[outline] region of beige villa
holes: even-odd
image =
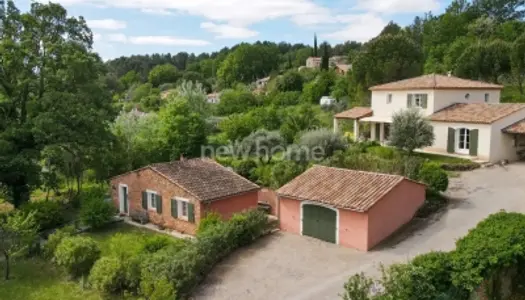
[[[525,104],[519,103],[500,103],[500,96],[503,86],[489,83],[464,79],[448,75],[429,74],[413,78],[371,87],[371,107],[356,107],[338,114],[334,118],[334,130],[339,131],[339,121],[347,119],[354,121],[354,137],[361,138],[360,125],[367,122],[370,126],[370,139],[384,143],[388,142],[393,113],[408,108],[419,108],[422,114],[429,119],[434,129],[435,139],[433,146],[420,150],[429,152],[444,153],[463,156],[479,161],[496,162],[503,160],[517,160],[525,149]]]

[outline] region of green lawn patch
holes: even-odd
[[[100,300],[104,299],[98,292],[86,289],[82,289],[81,285],[77,282],[67,280],[66,275],[61,272],[56,266],[39,258],[18,261],[12,263],[12,279],[5,281],[2,277],[0,280],[0,299],[19,300],[56,300],[60,299],[77,300]],[[3,264],[0,268],[3,275]]]
[[[472,162],[473,161],[467,159],[456,157],[441,155],[437,154],[425,153],[417,152],[413,154],[422,158],[428,159],[432,161],[440,163],[455,164],[471,164]]]

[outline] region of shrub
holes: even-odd
[[[275,164],[272,168],[272,177],[273,181],[271,187],[278,188],[282,186],[290,181],[305,171],[305,167],[304,166],[293,161],[282,161]]]
[[[416,149],[432,145],[435,138],[432,125],[430,123],[421,113],[418,109],[407,109],[394,113],[392,117],[390,140],[391,145],[399,149],[405,150],[410,154]]]
[[[137,235],[133,234],[118,233],[110,238],[108,253],[111,253],[111,255],[123,260],[140,255],[143,251],[145,243],[145,238],[138,238]]]
[[[75,237],[68,237],[63,239],[56,249],[54,258],[57,264],[63,267],[72,278],[77,278],[88,274],[96,260],[100,257],[100,250],[97,244],[92,238],[77,236]]]
[[[344,294],[340,296],[344,300],[371,300],[371,290],[374,284],[373,280],[365,276],[363,272],[359,274],[356,274],[349,278],[344,285]]]
[[[95,198],[83,202],[81,208],[80,215],[80,219],[85,225],[89,226],[94,229],[99,228],[103,226],[109,222],[112,218],[115,215],[116,211],[111,202],[104,201],[104,198]]]
[[[124,275],[123,264],[119,258],[115,257],[103,257],[95,262],[89,276],[89,281],[94,288],[99,291],[108,294],[114,294],[122,291],[124,286],[125,277]]]
[[[425,163],[422,167],[419,172],[419,179],[423,182],[427,184],[429,188],[435,191],[446,191],[448,187],[449,182],[448,178],[448,174],[436,163]]]
[[[387,147],[378,146],[374,146],[366,149],[366,152],[381,158],[384,159],[392,159],[396,156],[396,152],[395,149]]]
[[[155,235],[150,237],[146,238],[142,247],[142,252],[153,253],[158,252],[158,251],[167,247],[172,244],[173,244],[174,239],[173,238],[168,236]]]
[[[323,128],[321,129],[311,130],[306,132],[302,134],[299,141],[299,145],[305,147],[310,150],[310,155],[316,149],[322,150],[322,158],[329,157],[333,155],[335,151],[347,149],[348,144],[345,137],[338,133],[334,133],[332,130]]]
[[[58,229],[48,237],[47,241],[44,246],[44,256],[48,258],[52,258],[54,254],[56,249],[63,239],[72,236],[76,231],[75,227],[73,226],[67,226],[62,228]]]
[[[62,204],[58,202],[54,201],[32,201],[25,204],[21,207],[21,211],[26,215],[31,212],[34,212],[35,221],[39,225],[39,229],[43,231],[55,228],[65,223],[65,219],[64,210]]]
[[[197,234],[201,234],[207,230],[208,229],[217,226],[218,224],[223,222],[222,217],[218,213],[212,212],[206,214],[205,218],[201,219],[197,230]]]
[[[234,171],[240,175],[247,179],[252,180],[254,179],[252,175],[253,170],[257,167],[257,163],[254,161],[250,159],[242,159],[244,160],[239,160],[234,162],[233,165]]]

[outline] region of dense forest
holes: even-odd
[[[0,74],[0,187],[3,195],[17,207],[28,200],[32,191],[38,188],[51,190],[66,186],[80,194],[82,182],[87,180],[104,181],[112,176],[150,163],[200,155],[202,145],[244,145],[262,141],[292,149],[297,144],[311,145],[316,141],[333,138],[326,132],[314,132],[331,126],[333,113],[354,105],[368,105],[369,99],[368,88],[373,85],[429,73],[452,73],[456,76],[504,84],[503,102],[524,102],[523,77],[525,73],[525,30],[523,0],[455,0],[441,16],[430,13],[416,17],[410,25],[402,27],[391,21],[378,36],[363,44],[353,41],[335,45],[320,41],[312,34],[312,45],[267,42],[244,43],[212,53],[192,54],[184,52],[173,54],[136,55],[103,62],[93,50],[93,34],[82,17],[69,17],[66,10],[58,4],[32,3],[29,11],[22,12],[9,0],[1,11]],[[278,162],[277,167],[270,156],[263,160],[258,153],[251,153],[260,160],[235,162],[236,171],[264,185],[276,186],[302,169],[291,162]],[[346,75],[339,75],[326,63],[331,56],[344,56],[352,67]],[[322,67],[318,69],[301,68],[310,56],[323,57]],[[327,108],[320,108],[319,99],[328,94],[337,99],[337,103]],[[254,81],[269,76],[271,80],[262,91],[254,86]],[[221,92],[219,104],[209,104],[206,93]]]

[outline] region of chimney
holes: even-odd
[[[182,153],[180,156],[180,161],[184,161],[184,158]]]
[[[448,77],[451,77],[452,73],[452,71],[448,71],[447,74]]]

